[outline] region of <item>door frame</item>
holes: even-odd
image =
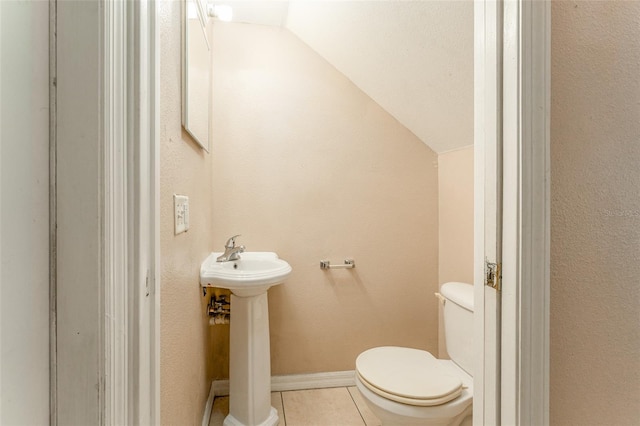
[[[504,3],[503,122],[503,269],[501,356],[501,418],[503,424],[549,424],[549,365],[550,237],[550,67],[551,1],[520,1]]]
[[[103,156],[105,169],[103,187],[105,212],[104,225],[105,280],[104,301],[104,411],[102,417],[105,424],[160,424],[160,298],[159,119],[159,40],[156,0],[141,0],[134,2],[102,2],[103,42],[103,95],[104,143]]]
[[[474,423],[480,425],[500,425],[500,345],[501,293],[485,285],[485,262],[501,264],[502,202],[501,198],[502,180],[502,64],[503,47],[502,26],[503,2],[478,0],[474,4],[474,338],[474,347],[476,352],[474,368],[474,396],[473,413]]]
[[[103,68],[105,133],[103,154],[105,171],[103,190],[105,206],[105,254],[116,253],[115,257],[106,257],[104,303],[104,342],[105,354],[103,419],[105,424],[160,424],[160,267],[159,148],[159,114],[160,80],[158,16],[156,0],[140,0],[135,2],[102,2],[104,63]]]
[[[75,258],[59,252],[57,283],[84,289],[87,283],[97,281],[96,290],[75,297],[71,309],[85,312],[89,304],[97,309],[91,316],[97,357],[89,366],[85,404],[96,404],[83,423],[116,424],[120,418],[129,423],[160,423],[160,355],[159,124],[159,39],[157,21],[157,0],[142,0],[138,2],[113,2],[95,0],[84,2],[64,2],[66,7],[83,7],[87,23],[79,28],[96,41],[88,47],[82,34],[76,33],[66,54],[75,56],[77,77],[88,82],[98,96],[79,97],[59,115],[82,111],[88,107],[99,112],[94,139],[78,139],[78,146],[100,159],[100,173],[80,167],[72,170],[65,164],[65,180],[57,180],[58,203],[72,202],[78,193],[66,195],[69,183],[90,179],[96,193],[94,210],[79,214],[98,215],[99,233],[75,233],[75,243],[92,245],[99,234],[99,248],[90,253],[94,262],[74,274],[61,277],[62,271],[74,267]],[[477,424],[548,424],[549,340],[549,154],[550,2],[525,0],[503,1],[475,0],[475,70],[482,73],[481,84],[475,88],[476,121],[476,185],[483,182],[487,152],[502,160],[502,209],[496,207],[491,215],[501,219],[502,239],[502,295],[493,295],[483,286],[484,252],[476,249],[474,283],[476,290],[476,331],[479,336],[487,335],[485,324],[495,328],[497,313],[484,307],[492,296],[502,312],[500,336],[487,344],[484,338],[475,346],[479,360],[474,375],[474,419]],[[139,298],[126,296],[148,285],[152,304],[149,335],[142,338],[133,323],[140,313]],[[151,377],[141,389],[139,378],[128,382],[127,369],[140,363],[136,350],[141,345],[150,345]],[[57,383],[51,384],[58,396],[56,416],[74,410],[82,401],[61,402],[65,389],[57,363]],[[93,57],[91,46],[98,51],[98,73],[81,71],[86,56]],[[485,217],[484,200],[476,190],[476,219]],[[141,236],[132,224],[148,223],[146,234]],[[135,49],[128,49],[131,40],[117,36],[124,31],[136,40]],[[497,144],[490,152],[484,141],[491,136]],[[135,191],[145,191],[144,203],[136,202]],[[484,235],[476,225],[476,242],[484,240]],[[483,59],[491,47],[493,60]],[[92,397],[95,377],[98,398]],[[66,158],[52,159],[54,167]],[[66,229],[59,230],[59,236],[64,241]],[[485,356],[487,350],[494,350],[494,357]],[[139,407],[148,407],[148,413],[140,413]]]
[[[549,361],[550,239],[550,34],[551,9],[549,1],[497,1],[475,0],[475,108],[476,178],[475,209],[475,272],[474,276],[476,316],[475,325],[477,362],[474,374],[474,424],[549,424]],[[485,286],[484,267],[485,258],[502,265],[502,290],[498,292]],[[494,178],[499,196],[487,197],[487,184]],[[494,253],[485,249],[485,242],[495,235],[498,248]],[[495,220],[498,224],[493,235],[485,222]]]
[[[52,0],[51,54],[55,56],[52,67],[52,85],[55,114],[51,145],[55,152],[50,161],[56,180],[54,210],[56,237],[52,309],[52,393],[51,424],[160,424],[160,401],[159,146],[159,44],[157,0],[126,1],[88,0],[80,2],[56,2]]]

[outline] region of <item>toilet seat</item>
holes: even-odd
[[[459,377],[443,372],[438,360],[426,351],[401,347],[377,347],[361,353],[356,360],[356,373],[363,385],[373,392],[387,399],[404,404],[426,407],[441,405],[459,397],[464,389],[463,383]]]

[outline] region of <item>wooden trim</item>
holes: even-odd
[[[550,58],[550,1],[505,2],[505,52],[504,82],[505,104],[504,126],[505,200],[504,210],[505,222],[504,253],[503,278],[506,285],[503,293],[502,364],[502,420],[504,424],[548,424],[549,342],[549,265],[550,217],[549,168]]]
[[[336,372],[319,373],[307,374],[293,375],[273,376],[271,382],[273,391],[284,391],[308,389],[313,389],[341,387],[355,386],[355,371],[338,371]]]
[[[277,392],[297,390],[314,389],[355,386],[355,370],[343,371],[292,375],[272,376],[271,381],[271,391]],[[229,394],[229,380],[217,380],[212,382],[212,386],[215,396],[223,396]]]
[[[519,1],[513,2],[476,1],[475,15],[476,77],[475,83],[476,121],[475,201],[476,205],[475,237],[476,241],[475,269],[476,299],[476,335],[481,343],[477,349],[479,361],[474,374],[474,417],[480,424],[548,424],[549,366],[549,199],[550,2],[545,1]],[[502,250],[496,253],[496,259],[502,258],[502,295],[497,295],[495,307],[491,305],[491,292],[477,284],[483,280],[483,264],[488,248],[486,239],[493,235],[485,222],[493,220],[484,182],[492,167],[497,167],[497,177],[502,186],[502,218],[494,232],[502,231]],[[500,177],[499,161],[494,165],[486,159],[493,156],[488,138],[503,140],[501,151],[503,169]],[[494,308],[498,314],[498,334],[495,345],[489,341]],[[499,96],[494,105],[491,101],[493,95]],[[500,17],[500,7],[504,7],[504,15]],[[498,128],[493,133],[492,126],[497,124]],[[495,46],[496,54],[492,56],[491,51]]]
[[[57,74],[55,128],[58,142],[54,147],[56,187],[55,199],[57,235],[55,244],[57,259],[55,274],[57,281],[56,309],[59,314],[54,325],[57,335],[55,388],[58,392],[52,411],[52,424],[160,424],[159,362],[159,130],[159,41],[155,0],[132,2],[111,2],[95,0],[83,2],[56,2],[55,18],[58,24],[55,42],[56,54],[66,60],[56,62]]]
[[[49,278],[49,408],[50,412],[49,421],[50,426],[57,426],[58,421],[57,408],[57,297],[57,182],[57,89],[56,81],[57,67],[57,0],[49,0],[49,106],[50,110],[49,135],[49,258],[50,273]]]
[[[476,361],[474,368],[474,393],[473,416],[478,424],[500,424],[500,381],[500,293],[484,285],[484,267],[486,260],[495,263],[501,263],[501,191],[502,85],[502,3],[498,1],[477,1],[474,8],[474,204],[474,326]]]
[[[132,156],[128,166],[130,170],[128,186],[134,196],[129,199],[132,256],[131,297],[129,301],[129,309],[133,316],[130,328],[131,347],[128,356],[132,371],[129,400],[131,424],[160,424],[160,350],[159,223],[159,40],[157,21],[156,0],[142,0],[134,3],[129,3],[130,11],[128,22],[131,33],[129,45],[133,48],[130,67],[129,98],[132,112],[129,118],[130,145],[128,149]]]
[[[215,381],[212,381],[210,388],[209,394],[206,402],[203,414],[202,426],[208,426],[210,421],[211,413],[215,397]],[[227,390],[228,388],[228,382],[227,384]]]
[[[148,48],[149,60],[149,65],[150,110],[149,114],[150,120],[150,145],[149,154],[151,183],[150,188],[151,195],[149,220],[151,224],[150,260],[152,305],[152,327],[151,334],[152,344],[151,353],[152,370],[150,395],[151,401],[151,418],[150,424],[161,424],[160,389],[160,359],[161,321],[160,317],[161,299],[160,214],[160,95],[160,42],[158,6],[159,2],[155,0],[149,0],[149,44]]]
[[[103,73],[105,111],[103,127],[105,134],[104,150],[105,176],[103,193],[105,198],[105,288],[104,299],[105,387],[104,418],[105,424],[159,424],[160,412],[160,384],[159,219],[159,42],[156,4],[155,0],[143,0],[138,2],[105,2],[104,7],[104,30],[105,56]]]
[[[103,108],[103,178],[104,230],[103,240],[104,250],[104,290],[101,316],[104,321],[104,370],[102,375],[104,379],[104,399],[103,416],[105,424],[130,424],[129,405],[130,376],[129,371],[129,335],[130,329],[129,306],[131,277],[129,267],[130,246],[129,217],[128,164],[129,160],[128,141],[130,110],[128,100],[128,26],[127,2],[104,2],[102,6],[103,34],[102,90]]]

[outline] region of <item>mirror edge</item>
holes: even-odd
[[[211,64],[211,58],[209,58],[208,99],[207,139],[205,143],[189,129],[188,109],[188,91],[189,87],[188,74],[188,3],[192,1],[195,3],[201,28],[205,42],[209,51],[211,51],[211,46],[207,36],[209,19],[206,13],[206,8],[203,4],[203,0],[182,0],[181,5],[181,86],[182,93],[181,100],[181,121],[182,126],[196,144],[206,152],[210,153],[211,135],[212,137],[210,116],[212,104],[211,93],[212,86],[211,77],[212,73]]]

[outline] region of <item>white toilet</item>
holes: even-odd
[[[437,359],[427,351],[401,347],[376,347],[361,353],[356,360],[356,384],[366,403],[384,425],[448,425],[455,426],[472,424],[472,408],[473,386],[472,370],[473,356],[473,286],[465,283],[451,282],[441,286],[441,298],[443,305],[446,346],[451,360]]]

